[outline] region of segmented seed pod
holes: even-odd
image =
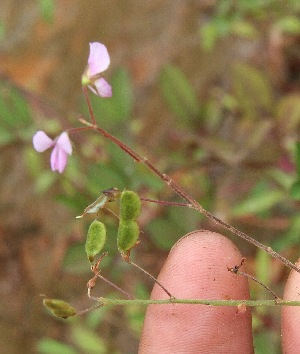
[[[123,253],[129,250],[133,247],[134,247],[138,239],[139,235],[139,227],[137,223],[133,220],[123,220],[121,219],[119,224],[117,240],[117,245],[120,252]]]
[[[141,212],[141,202],[139,197],[135,192],[126,190],[122,192],[120,200],[120,218],[123,220],[136,220],[139,216]]]
[[[43,302],[44,306],[51,310],[54,315],[58,317],[66,319],[67,318],[76,314],[76,310],[70,305],[66,302],[61,300],[55,299],[45,298],[47,299],[43,299]]]
[[[90,262],[92,263],[94,261],[94,257],[101,251],[104,246],[106,238],[106,230],[105,225],[101,222],[97,220],[94,220],[90,226],[87,235],[85,246],[86,253]]]

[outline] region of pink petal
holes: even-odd
[[[50,161],[52,171],[57,171],[61,174],[64,170],[66,166],[67,162],[67,153],[62,149],[60,149],[58,145],[55,145],[55,146],[51,154]]]
[[[60,149],[64,150],[66,153],[71,155],[72,153],[72,147],[68,134],[65,132],[63,132],[58,138],[56,141],[56,144],[59,148]]]
[[[35,133],[33,137],[33,145],[35,150],[39,152],[42,152],[54,145],[54,141],[47,136],[43,131],[39,131]]]
[[[96,80],[95,80],[92,87],[92,85],[90,85],[88,86],[92,92],[98,96],[103,97],[111,97],[112,95],[112,89],[111,87],[104,78],[100,78]]]
[[[90,52],[88,60],[88,73],[89,77],[92,77],[106,70],[110,64],[110,57],[108,53],[107,48],[102,44],[98,42],[92,42],[94,43],[90,43]]]

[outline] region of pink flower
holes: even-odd
[[[58,137],[53,140],[46,135],[43,131],[37,131],[33,137],[33,145],[36,151],[43,152],[49,148],[54,147],[51,154],[50,161],[52,171],[57,171],[62,174],[66,166],[67,162],[68,154],[71,155],[72,153],[72,148],[70,140],[68,134],[65,132],[61,133]]]
[[[98,42],[89,43],[90,47],[90,52],[88,60],[88,64],[82,76],[82,86],[88,86],[92,92],[98,96],[103,97],[112,97],[112,88],[107,82],[101,75],[110,65],[110,57],[107,50],[106,46]]]

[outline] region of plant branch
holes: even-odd
[[[103,306],[127,305],[131,304],[140,305],[144,305],[146,306],[152,304],[160,305],[167,304],[193,304],[213,306],[231,306],[236,307],[240,305],[243,305],[251,307],[262,306],[300,306],[300,301],[286,300],[277,299],[271,300],[222,300],[200,299],[190,299],[170,298],[161,300],[143,299],[128,300],[118,299],[110,299],[101,297],[97,298],[93,297],[93,299],[99,302]]]
[[[146,158],[142,157],[127,145],[112,135],[102,128],[95,124],[91,124],[82,117],[79,120],[85,125],[91,127],[96,131],[103,135],[106,139],[107,138],[117,145],[125,152],[129,155],[136,161],[144,164],[157,176],[173,189],[173,191],[181,197],[194,209],[201,213],[214,222],[218,225],[228,230],[234,234],[261,249],[284,264],[288,267],[300,273],[300,269],[294,264],[278,253],[274,251],[271,247],[266,246],[248,235],[223,221],[212,214],[208,211],[200,204],[186,192],[173,180],[167,175],[162,173]],[[94,117],[88,96],[87,91],[85,93],[89,107],[92,120],[95,118]]]

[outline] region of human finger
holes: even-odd
[[[218,307],[203,305],[179,304],[172,304],[168,305],[150,305],[147,310],[139,351],[140,354],[191,353],[253,353],[250,309],[244,309],[240,311],[235,307]],[[233,243],[227,238],[219,234],[208,231],[195,231],[182,238],[173,248],[158,278],[161,283],[177,298],[197,299],[249,299],[248,283],[246,278],[228,272],[227,267],[233,267],[241,262],[241,254]],[[167,297],[160,287],[155,285],[151,295],[151,299],[162,299]]]

